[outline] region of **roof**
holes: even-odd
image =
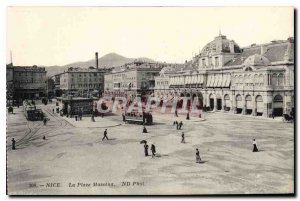
[[[248,57],[244,62],[244,64],[246,67],[251,66],[265,66],[269,65],[270,61],[265,57],[259,54],[255,54],[253,55]]]
[[[251,47],[244,48],[241,53],[226,63],[225,66],[229,66],[242,65],[247,58],[256,54],[264,57],[270,62],[272,62],[285,61],[287,57],[289,61],[293,61],[294,59],[294,43],[291,43],[287,41],[281,41],[278,43],[270,43],[262,45],[258,45]],[[264,53],[261,55],[261,48],[264,48]]]
[[[232,40],[227,39],[226,36],[220,34],[219,36],[215,37],[215,39],[207,44],[208,45],[205,45],[200,54],[203,56],[209,55],[211,53],[219,53],[224,52],[239,53],[241,52],[240,48],[236,42]],[[232,44],[233,49],[231,50],[230,51],[230,47]]]

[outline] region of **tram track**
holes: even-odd
[[[69,127],[67,126],[74,127],[73,125],[66,121],[58,117],[50,111],[49,110],[48,108],[44,108],[43,110],[46,115],[47,116],[51,116],[51,119],[54,120],[55,124],[55,128],[51,129],[47,129],[47,125],[45,127],[41,121],[27,121],[27,130],[22,138],[18,140],[16,140],[16,147],[21,148],[23,148],[30,144],[30,142],[32,142],[37,139],[40,139],[41,137],[46,135],[49,136],[49,134],[55,132],[60,129],[65,128]],[[7,145],[7,150],[11,150],[12,149],[12,145]],[[42,128],[45,128],[46,130],[42,130]]]

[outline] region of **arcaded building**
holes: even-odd
[[[289,114],[294,108],[294,40],[292,37],[285,40],[276,40],[269,43],[257,45],[253,44],[248,47],[241,48],[235,41],[229,39],[225,36],[220,34],[212,41],[205,45],[199,54],[195,56],[191,62],[187,63],[182,71],[179,71],[175,74],[167,76],[169,85],[168,89],[155,88],[155,96],[190,97],[198,99],[200,108],[205,107],[213,111],[228,112],[238,114],[269,117],[276,116],[281,116],[286,113]]]

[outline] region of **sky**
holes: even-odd
[[[68,64],[74,62],[94,59],[94,53],[99,51],[99,57],[112,52],[131,58],[146,57],[163,62],[182,63],[186,60],[190,60],[193,54],[198,53],[209,42],[219,35],[219,31],[229,39],[235,40],[240,47],[247,46],[253,43],[259,44],[269,42],[276,39],[283,40],[294,35],[294,11],[292,7],[7,7],[6,50],[6,64],[11,62],[10,53],[11,51],[14,65],[29,66],[36,65],[47,66]]]

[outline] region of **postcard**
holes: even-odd
[[[250,195],[275,194],[290,195],[295,193],[295,86],[294,7],[55,7],[13,6],[7,8],[6,89],[6,153],[7,195]]]

